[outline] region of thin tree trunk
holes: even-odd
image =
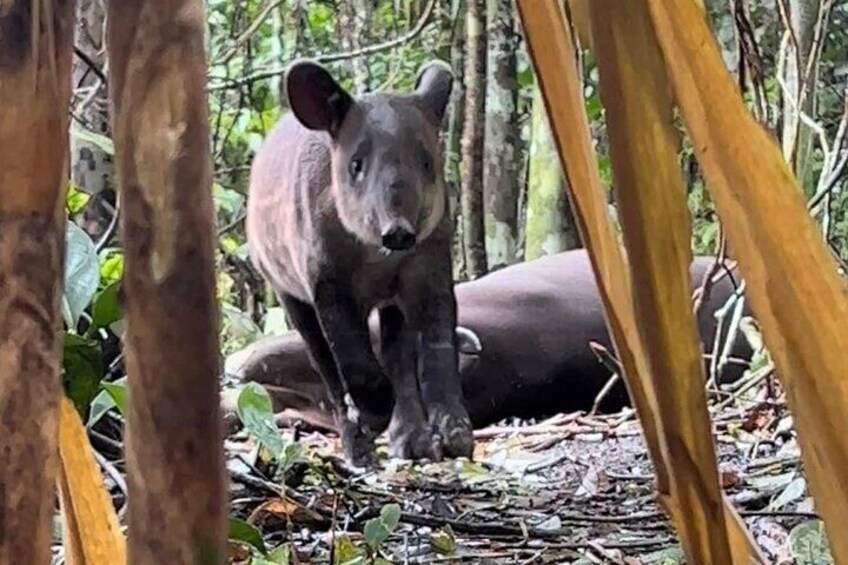
[[[460,198],[462,177],[461,170],[461,142],[465,111],[465,80],[464,76],[465,54],[465,18],[458,16],[463,13],[465,0],[453,0],[454,29],[450,53],[452,67],[455,74],[447,122],[445,164],[445,178],[449,193],[449,207],[454,230],[454,278],[464,277],[466,270],[464,239],[462,235]]]
[[[341,39],[342,50],[350,52],[360,49],[367,41],[366,35],[370,9],[368,3],[364,0],[349,0],[343,2],[340,12],[342,34]],[[363,93],[371,89],[371,77],[366,58],[355,57],[348,60],[346,64],[353,79],[353,93]]]
[[[811,59],[816,56],[813,40],[818,14],[821,7],[821,0],[788,0],[791,32],[797,42],[797,52],[791,40],[789,44],[784,72],[784,81],[787,91],[784,95],[783,129],[782,140],[784,154],[793,166],[795,173],[805,190],[809,192],[813,189],[810,166],[813,136],[813,131],[805,122],[799,121],[796,100],[804,91],[800,111],[815,119],[816,86],[818,75],[818,64],[813,64],[812,71],[805,82],[805,74]]]
[[[61,319],[60,314],[65,228],[64,201],[67,178],[68,125],[74,1],[51,2],[52,13],[45,10],[34,11],[29,0],[3,4],[0,14],[0,145],[0,563],[49,563],[57,470],[58,411],[60,396]],[[40,22],[32,22],[33,12],[40,17]]]
[[[128,467],[129,509],[128,556],[131,563],[223,563],[225,559],[225,481],[222,444],[223,426],[219,408],[217,314],[214,290],[214,239],[205,53],[203,44],[205,13],[203,0],[176,0],[169,2],[142,0],[135,2],[109,2],[108,37],[117,163],[122,181],[121,221],[125,244],[125,268],[123,284],[129,403],[126,452]]]
[[[518,234],[518,208],[520,159],[518,123],[516,57],[517,39],[514,29],[513,0],[488,0],[488,55],[486,88],[485,159],[483,183],[485,202],[485,223],[487,262],[492,270],[516,262]]]
[[[579,237],[567,198],[567,185],[559,163],[540,91],[537,89],[534,96],[532,115],[526,230],[525,260],[530,260],[546,255],[550,255],[579,246]]]
[[[468,276],[473,279],[487,273],[483,201],[483,156],[486,113],[486,76],[487,52],[485,0],[468,0],[466,37],[467,43],[465,72],[466,92],[465,116],[462,143],[462,199],[463,232]]]
[[[105,8],[102,0],[78,0],[75,46],[88,57],[88,62],[75,56],[73,67],[74,107],[75,113],[85,128],[95,133],[111,138],[108,101],[108,86],[101,76],[106,73],[104,36]],[[92,196],[82,214],[82,226],[89,235],[96,240],[102,236],[113,219],[114,209],[112,205],[115,201],[114,166],[112,156],[97,144],[74,136],[70,139],[71,155],[71,176],[74,186]]]

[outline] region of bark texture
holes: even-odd
[[[225,558],[225,487],[218,380],[217,308],[214,295],[213,230],[208,112],[205,90],[204,9],[203,0],[141,1],[129,3],[109,2],[107,41],[111,69],[110,91],[114,105],[116,160],[122,181],[121,227],[125,244],[124,303],[129,407],[127,429],[129,508],[128,554],[130,563],[223,563]]]
[[[462,142],[462,198],[463,233],[466,261],[467,275],[472,279],[481,276],[487,272],[484,219],[483,190],[483,160],[486,111],[486,77],[487,55],[486,20],[486,0],[467,0],[467,24],[466,31],[467,43],[465,73],[466,101]]]
[[[3,3],[0,13],[0,145],[0,563],[49,563],[55,482],[57,470],[58,404],[61,392],[60,369],[61,339],[60,305],[65,232],[63,206],[67,174],[66,165],[74,2],[70,0],[51,2],[52,11],[33,11],[30,0]],[[33,23],[34,13],[41,21]]]
[[[795,172],[803,187],[808,191],[813,189],[810,167],[813,131],[807,124],[799,120],[796,100],[801,99],[800,111],[815,120],[816,83],[818,78],[817,65],[818,52],[814,43],[816,25],[821,7],[821,0],[788,0],[790,32],[795,41],[790,40],[785,64],[784,77],[786,88],[783,113],[784,121],[782,139],[784,154],[792,165]],[[810,65],[810,74],[806,73]]]
[[[465,18],[459,16],[465,8],[465,0],[453,0],[452,12],[454,25],[450,51],[451,65],[455,74],[449,109],[449,116],[446,121],[445,176],[449,192],[449,207],[454,229],[454,277],[459,280],[465,272],[465,253],[461,227],[460,200],[462,176],[461,171],[461,143],[465,112],[465,77],[464,73],[465,57]]]
[[[536,90],[533,103],[529,163],[526,226],[525,260],[530,260],[540,257],[579,247],[579,237],[575,223],[572,217],[567,195],[567,184],[562,172],[540,92]]]
[[[484,186],[486,249],[489,269],[500,268],[516,261],[518,236],[518,210],[520,158],[518,125],[516,51],[518,42],[515,29],[513,0],[488,0],[488,51],[486,97]]]

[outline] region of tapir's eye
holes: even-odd
[[[363,171],[363,163],[361,158],[353,158],[349,164],[349,172],[353,180],[359,180],[360,177]]]

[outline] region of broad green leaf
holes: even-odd
[[[121,319],[122,315],[118,297],[120,285],[120,280],[111,283],[97,294],[94,299],[92,309],[92,326],[98,328],[106,327],[115,322]]]
[[[64,281],[64,300],[67,306],[66,317],[65,321],[70,328],[75,328],[81,315],[90,303],[97,289],[99,281],[99,268],[97,254],[92,240],[81,228],[71,221],[66,222],[66,247]]]
[[[256,383],[248,383],[242,388],[237,401],[237,413],[244,427],[276,458],[281,457],[286,447],[273,419],[272,402],[266,390],[260,385]]]
[[[110,155],[114,155],[114,145],[112,140],[106,136],[95,132],[86,128],[75,121],[70,133],[76,139],[90,143]]]
[[[400,505],[393,503],[383,506],[378,517],[369,520],[365,523],[363,531],[363,539],[373,550],[377,549],[391,534],[397,526],[401,514]]]
[[[268,552],[259,530],[252,525],[241,519],[230,517],[228,528],[228,539],[246,544],[254,548],[263,556],[267,556]]]
[[[102,386],[104,390],[112,399],[122,416],[126,414],[126,379],[123,378],[110,383],[103,383]]]
[[[99,392],[99,384],[103,375],[103,365],[99,342],[66,332],[64,336],[63,349],[63,384],[67,395],[74,403],[80,413],[84,415],[92,401]]]
[[[835,563],[830,552],[826,533],[823,528],[823,523],[819,520],[810,520],[797,525],[789,532],[789,540],[796,565],[822,565]]]
[[[102,389],[97,395],[92,402],[90,407],[89,416],[86,426],[90,428],[95,424],[111,409],[117,407],[115,397],[119,397],[123,400],[125,395],[119,391],[119,387],[126,388],[126,375],[111,383],[101,383]],[[107,390],[107,385],[112,385],[112,391]],[[123,404],[118,410],[123,414]]]

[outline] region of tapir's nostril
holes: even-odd
[[[416,234],[401,226],[395,224],[388,228],[382,235],[382,243],[385,248],[392,250],[406,250],[412,248],[416,242]]]

